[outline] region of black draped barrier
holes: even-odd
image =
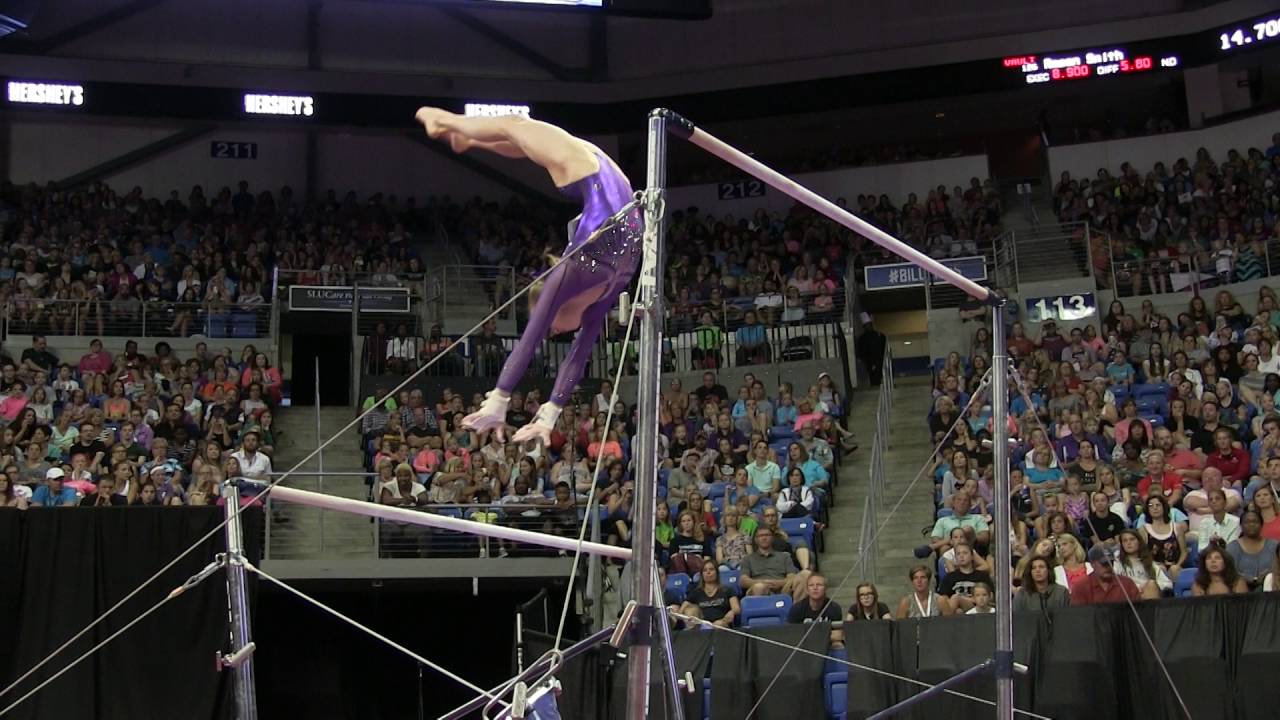
[[[681,676],[691,672],[694,678],[706,677],[712,653],[713,638],[709,632],[679,633],[672,636],[676,673]],[[652,652],[651,657],[651,674],[649,700],[649,718],[656,720],[675,717],[670,708],[670,697],[665,660],[661,652]],[[609,706],[612,717],[622,718],[626,717],[626,693],[627,670],[625,662],[619,662],[611,676],[612,690]],[[698,687],[695,693],[682,693],[684,717],[692,719],[701,717],[703,702],[702,688]]]
[[[118,507],[14,510],[0,511],[0,611],[7,620],[0,648],[0,687],[6,686],[134,589],[224,519],[221,508]],[[18,719],[158,720],[230,717],[230,678],[215,669],[214,654],[228,649],[227,598],[224,575],[218,573],[172,601],[22,704],[9,716]],[[177,586],[208,564],[226,546],[220,532],[0,701],[5,706],[151,607]],[[256,563],[262,524],[261,509],[251,508],[244,514],[246,553]]]
[[[746,718],[752,707],[760,703],[753,717],[762,720],[794,720],[798,718],[821,717],[825,714],[822,679],[825,661],[821,658],[729,633],[716,631],[714,635],[711,681],[711,711],[713,717]],[[751,631],[754,635],[791,646],[799,644],[803,649],[820,653],[825,652],[830,635],[825,627],[816,628],[806,636],[806,627],[801,625],[785,625],[761,628]],[[784,671],[770,689],[769,685],[780,669]]]
[[[1128,605],[1108,605],[1015,615],[1015,660],[1029,668],[1015,679],[1015,706],[1060,720],[1118,720],[1128,718],[1179,720],[1185,717]],[[1274,675],[1280,664],[1280,594],[1254,594],[1239,597],[1167,600],[1137,605],[1138,613],[1194,717],[1275,718]],[[849,661],[925,683],[936,683],[988,659],[994,646],[994,618],[966,616],[924,620],[855,622],[844,625]],[[697,674],[709,649],[710,704],[702,705],[701,695],[686,702],[686,718],[742,718],[758,699],[789,651],[734,634],[693,630],[675,633],[678,671]],[[604,647],[568,662],[562,672],[561,712],[566,720],[622,719],[626,669],[625,658],[612,648]],[[758,718],[824,718],[823,661],[797,653],[756,713]],[[847,719],[862,719],[923,690],[921,686],[852,667],[847,674]],[[923,702],[904,717],[962,719],[991,717],[992,706],[946,694]],[[748,629],[747,634],[795,644],[804,633],[802,625]],[[993,682],[989,677],[972,680],[954,689],[983,699],[993,700]],[[651,689],[651,717],[669,718],[656,684]],[[814,632],[804,647],[821,651],[827,636]],[[540,652],[550,646],[549,639],[529,642]]]

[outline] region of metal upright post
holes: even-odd
[[[994,551],[996,598],[996,630],[994,664],[996,686],[997,720],[1013,720],[1013,634],[1011,586],[1011,550],[1008,536],[1010,524],[1010,490],[1007,416],[1008,410],[1007,384],[1009,371],[1005,343],[1005,301],[1000,300],[991,306],[993,348],[991,382],[991,400],[993,411],[993,462],[995,469],[995,514],[990,543]]]
[[[245,572],[242,544],[242,529],[239,512],[240,506],[239,488],[234,482],[223,484],[222,494],[227,522],[225,527],[226,547],[226,572],[230,627],[231,652],[228,657],[238,657],[237,663],[230,667],[234,672],[234,696],[237,720],[256,720],[257,716],[255,683],[253,668],[252,649],[245,650],[251,643],[249,607],[247,600]]]
[[[358,319],[360,308],[360,291],[359,280],[353,282],[352,290],[351,323],[350,331],[351,335],[351,377],[350,400],[353,408],[359,411],[362,398],[360,394],[361,362],[363,355],[363,349],[360,339]],[[374,353],[385,352],[385,349],[375,349]],[[375,369],[370,367],[369,372],[373,375]],[[377,353],[372,357],[378,357]]]
[[[320,366],[318,355],[314,362],[314,404],[315,426],[315,437],[317,445],[316,456],[318,474],[316,480],[316,486],[317,492],[323,492],[324,472],[322,426],[321,419]],[[324,528],[325,510],[320,510],[318,522],[319,526],[319,545],[322,553],[324,550]]]
[[[639,417],[635,440],[636,467],[632,545],[634,550],[632,585],[636,609],[628,658],[628,683],[627,720],[646,720],[648,716],[651,647],[654,637],[657,599],[653,589],[654,557],[652,553],[657,482],[657,445],[662,333],[664,314],[663,281],[663,219],[662,202],[666,180],[667,117],[662,111],[655,111],[650,115],[648,126],[647,197],[642,261],[637,294],[637,310],[640,314],[638,393]]]

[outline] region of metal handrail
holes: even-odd
[[[111,337],[184,337],[198,334],[208,337],[258,339],[272,337],[272,320],[274,305],[270,300],[248,306],[237,302],[217,303],[204,302],[188,303],[153,300],[141,301],[124,308],[106,299],[9,298],[2,309],[7,332],[56,336]]]
[[[889,446],[889,432],[892,410],[893,378],[891,350],[886,346],[883,362],[880,387],[877,399],[875,431],[871,444],[868,471],[868,490],[864,505],[858,552],[863,569],[863,577],[877,583],[877,560],[879,545],[876,530],[878,526],[877,518],[886,501],[885,486],[884,458]]]
[[[1105,280],[1099,276],[1098,287],[1114,290],[1117,297],[1130,297],[1138,295],[1191,291],[1197,294],[1203,289],[1239,282],[1236,274],[1241,259],[1238,254],[1233,258],[1230,274],[1220,275],[1211,251],[1201,250],[1185,256],[1131,258],[1119,257],[1109,236],[1105,236],[1107,252],[1105,256],[1111,276]],[[1268,238],[1261,242],[1261,253],[1255,244],[1249,248],[1257,261],[1263,277],[1272,277],[1280,273],[1280,239]]]

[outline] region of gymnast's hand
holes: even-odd
[[[530,440],[536,439],[541,441],[543,447],[550,446],[551,431],[552,429],[535,422],[532,422],[525,425],[515,432],[512,438],[513,442],[522,444]]]

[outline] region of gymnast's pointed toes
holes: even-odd
[[[434,139],[439,139],[449,132],[441,122],[445,117],[451,114],[447,111],[437,108],[424,106],[418,109],[415,115],[415,119],[424,126],[428,136]]]
[[[460,154],[467,152],[472,146],[471,140],[457,133],[445,131],[444,136],[446,134],[451,148],[455,153]]]

